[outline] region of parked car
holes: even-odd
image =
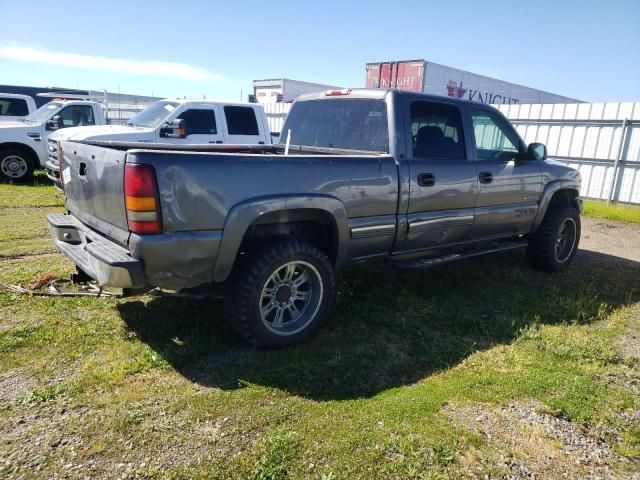
[[[11,122],[17,120],[33,113],[36,109],[36,105],[34,99],[28,95],[4,93],[0,93],[0,122]]]
[[[263,107],[259,104],[218,102],[203,100],[167,99],[152,103],[125,125],[106,125],[68,129],[49,136],[49,159],[46,164],[47,175],[61,188],[60,165],[57,154],[58,144],[61,140],[135,142],[156,143],[172,145],[209,144],[272,144],[271,135]]]
[[[94,101],[61,99],[49,102],[27,116],[10,123],[0,123],[0,180],[19,181],[29,180],[36,168],[44,167],[47,159],[47,138],[50,133],[65,128],[86,125],[103,125],[105,121],[103,105]]]
[[[180,146],[178,150],[138,143],[60,142],[67,214],[50,214],[48,220],[55,244],[86,274],[103,285],[132,289],[154,286],[176,290],[211,282],[227,282],[226,306],[229,322],[247,341],[260,346],[286,346],[310,339],[327,319],[335,296],[334,269],[353,261],[378,257],[404,268],[423,268],[462,258],[525,247],[534,266],[551,272],[565,269],[573,259],[580,239],[580,174],[574,169],[546,158],[546,146],[536,143],[526,146],[505,117],[492,107],[466,101],[395,90],[335,90],[300,97],[292,107],[282,131],[286,145],[212,146],[205,153]]]

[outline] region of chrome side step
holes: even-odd
[[[489,254],[513,250],[526,247],[528,242],[524,239],[519,241],[508,241],[497,243],[492,243],[482,247],[464,252],[450,254],[438,257],[426,258],[414,260],[402,261],[390,261],[394,267],[402,269],[418,269],[427,268],[438,265],[468,258]]]

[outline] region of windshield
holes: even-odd
[[[296,145],[337,148],[381,152],[388,152],[389,147],[386,104],[383,100],[363,99],[355,99],[337,99],[315,100],[296,102],[291,109],[280,137],[282,143],[286,142],[289,129],[291,132],[291,144]]]
[[[53,102],[49,102],[41,107],[31,114],[25,117],[24,116],[24,120],[37,123],[41,123],[49,119],[62,107],[62,103]]]
[[[175,102],[159,101],[150,105],[130,120],[127,124],[144,127],[154,127],[160,124],[179,104]]]

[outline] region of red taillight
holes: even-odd
[[[348,95],[351,93],[351,89],[330,89],[332,90],[327,90],[325,93],[326,96],[335,96]]]
[[[143,234],[156,234],[162,232],[162,224],[160,207],[157,184],[154,170],[151,165],[141,164],[125,164],[124,183],[125,204],[126,210],[128,227],[131,232]]]

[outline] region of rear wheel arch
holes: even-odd
[[[225,281],[230,274],[243,248],[252,243],[264,241],[268,238],[289,237],[309,242],[325,252],[334,266],[344,263],[347,257],[348,231],[346,212],[342,203],[334,197],[319,195],[304,195],[302,196],[272,197],[242,203],[232,208],[227,217],[213,275],[214,281],[219,282]]]
[[[240,250],[250,247],[255,244],[260,244],[269,239],[279,237],[292,238],[305,241],[315,246],[326,253],[332,264],[336,264],[338,256],[339,238],[338,228],[335,220],[330,213],[325,210],[310,208],[302,208],[293,210],[282,210],[274,211],[259,217],[248,227],[241,243]]]

